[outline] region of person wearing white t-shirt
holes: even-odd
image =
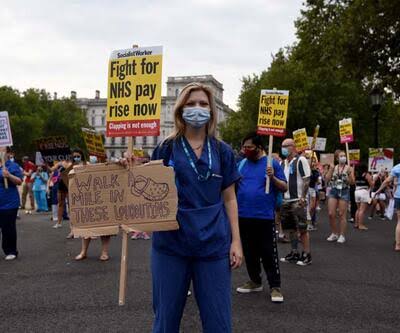
[[[397,212],[397,223],[395,231],[395,251],[399,251],[400,253],[400,186],[396,185],[398,186],[395,189],[394,196],[395,204],[395,208]],[[379,195],[387,186],[393,182],[396,184],[399,184],[400,176],[400,163],[399,163],[392,169],[390,174],[388,178],[385,179],[379,188],[375,193],[375,197],[379,196]]]
[[[312,263],[310,248],[310,242],[309,233],[307,229],[307,197],[310,181],[311,170],[308,161],[304,156],[298,155],[293,139],[285,139],[282,144],[281,152],[285,158],[283,165],[285,175],[287,182],[288,190],[284,193],[283,202],[281,208],[281,213],[282,227],[289,235],[291,246],[291,252],[280,260],[283,262],[295,263],[303,267]],[[300,233],[300,237],[303,247],[303,251],[300,256],[298,252],[298,232]]]

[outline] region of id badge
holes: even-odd
[[[336,189],[341,190],[343,189],[343,185],[341,184],[337,184]]]

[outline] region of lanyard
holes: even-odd
[[[184,151],[189,162],[192,168],[197,175],[199,181],[204,181],[208,180],[211,174],[212,162],[211,151],[210,142],[209,138],[207,138],[208,158],[208,169],[206,175],[201,175],[197,169],[197,168],[189,152],[183,137],[181,137],[181,141],[183,146]]]

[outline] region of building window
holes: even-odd
[[[94,115],[91,119],[92,126],[95,126],[95,118]]]
[[[92,110],[92,114],[94,115],[95,114],[95,110]]]
[[[132,137],[132,141],[133,147],[136,143],[136,137]]]
[[[154,136],[153,139],[153,144],[156,145],[158,141],[158,137],[156,136]]]
[[[162,137],[165,138],[165,130],[163,130],[162,133]]]
[[[179,93],[179,89],[175,89],[175,96],[178,97]]]
[[[101,119],[101,125],[104,126],[105,126],[105,116],[102,116]]]
[[[147,138],[148,137],[144,136],[143,135],[142,140],[143,145],[146,145],[147,143]]]
[[[121,139],[121,145],[124,146],[125,144],[126,139],[127,138],[123,137]]]
[[[104,108],[102,111],[103,115],[105,112]]]
[[[111,150],[110,153],[111,158],[114,158],[115,156],[115,151],[113,150]]]
[[[115,137],[111,137],[111,145],[115,145]]]

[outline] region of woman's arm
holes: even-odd
[[[4,167],[3,166],[2,174],[3,172],[3,177],[6,178],[16,185],[21,185],[22,183],[22,179],[18,177],[13,175]]]
[[[332,177],[334,170],[335,166],[334,165],[330,165],[330,167],[328,171],[325,175],[325,182],[328,183],[329,183]]]
[[[237,268],[242,264],[243,254],[240,236],[238,218],[238,209],[235,191],[235,184],[232,184],[222,192],[225,206],[228,217],[230,223],[232,236],[232,240],[230,252],[230,264],[233,269]]]

